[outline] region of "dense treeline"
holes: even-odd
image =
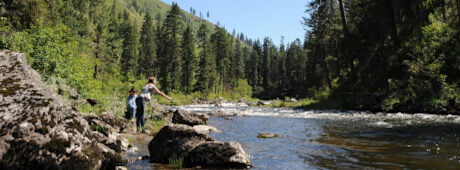
[[[458,0],[313,0],[307,6],[304,22],[307,32],[303,42],[299,39],[285,44],[282,40],[277,47],[269,37],[259,40],[248,39],[243,33],[228,33],[225,28],[210,24],[201,17],[193,16],[179,9],[177,4],[167,7],[158,1],[136,0],[27,0],[18,1],[6,0],[1,3],[1,32],[0,47],[27,52],[32,66],[47,79],[57,78],[76,88],[83,94],[90,97],[106,96],[114,92],[124,92],[129,86],[141,84],[140,80],[150,75],[157,75],[163,91],[189,94],[212,95],[216,96],[226,94],[234,98],[251,95],[265,99],[293,97],[318,99],[328,102],[338,102],[343,108],[356,109],[457,113],[460,108],[460,34],[460,4]]]
[[[311,58],[316,58],[320,74],[314,76],[318,85],[329,86],[337,81],[336,97],[341,97],[346,107],[391,110],[458,113],[460,106],[460,15],[460,5],[458,0],[355,0],[321,1],[312,1],[308,10],[312,16],[305,19],[305,23],[312,28],[305,44]]]
[[[175,92],[188,94],[196,92],[205,96],[229,95],[234,98],[247,97],[251,96],[251,89],[244,78],[245,53],[250,52],[250,47],[232,36],[222,27],[211,24],[203,19],[183,12],[176,3],[170,7],[160,1],[132,0],[28,0],[23,1],[8,0],[0,2],[2,27],[0,28],[2,36],[0,45],[1,49],[11,49],[27,53],[29,61],[33,68],[39,71],[45,80],[58,81],[76,88],[85,96],[102,99],[115,93],[125,95],[125,91],[131,86],[139,87],[145,77],[153,75],[158,77],[161,88],[167,92]]]
[[[303,45],[299,40],[285,46],[275,49],[269,39],[265,39],[262,45],[258,42],[254,43],[250,59],[252,63],[256,63],[254,67],[248,67],[249,82],[254,88],[259,96],[269,98],[286,96],[309,97],[314,96],[331,101],[340,101],[342,107],[350,109],[361,109],[421,112],[459,113],[460,105],[460,5],[458,0],[314,0],[308,4],[306,11],[309,16],[304,18],[304,23],[308,31]]]

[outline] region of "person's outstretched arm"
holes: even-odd
[[[172,98],[168,96],[159,90],[155,87],[151,88],[155,91],[154,92],[160,95],[169,100],[172,100]]]

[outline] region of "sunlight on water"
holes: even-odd
[[[220,108],[213,105],[196,105],[180,106],[181,109],[199,113],[208,113],[221,112],[230,115],[238,114],[244,116],[220,118],[212,116],[208,123],[218,128],[223,133],[211,134],[215,139],[219,140],[240,142],[251,157],[255,168],[270,169],[277,169],[354,168],[382,168],[399,169],[403,168],[428,169],[456,169],[460,167],[460,117],[455,115],[436,115],[420,113],[416,114],[396,113],[373,113],[354,111],[339,111],[329,110],[325,111],[292,109],[288,108],[273,108],[251,107],[246,105],[230,104],[223,104]],[[275,133],[281,137],[269,139],[260,139],[256,137],[260,133]]]
[[[460,124],[460,116],[454,115],[438,115],[419,113],[415,114],[397,113],[376,113],[353,111],[322,110],[307,110],[287,108],[275,108],[253,107],[248,106],[244,104],[223,103],[221,107],[216,107],[213,105],[189,105],[179,107],[182,109],[194,112],[209,113],[217,111],[221,111],[229,113],[239,113],[246,116],[271,116],[297,118],[312,118],[319,119],[340,120],[346,119],[351,120],[362,120],[364,119],[371,125],[386,127],[391,127],[399,125],[409,125],[423,123],[451,123]]]

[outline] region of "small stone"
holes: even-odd
[[[278,134],[270,133],[259,133],[257,137],[258,138],[264,138],[262,139],[271,138],[276,138],[280,136]]]
[[[114,169],[117,170],[128,170],[128,168],[124,166],[118,166]]]

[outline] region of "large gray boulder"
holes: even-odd
[[[184,160],[184,165],[187,167],[191,167],[200,166],[204,168],[247,168],[251,166],[251,163],[247,155],[244,151],[239,143],[231,142],[227,142],[212,141],[206,142],[201,144],[188,153]]]
[[[155,163],[169,163],[170,158],[183,158],[185,167],[194,167],[199,166],[207,168],[246,168],[251,166],[251,162],[239,143],[231,142],[223,142],[215,141],[206,134],[208,130],[205,132],[198,131],[198,129],[208,129],[206,128],[197,128],[197,126],[206,126],[204,125],[197,125],[193,127],[182,124],[172,124],[161,129],[160,131],[149,144],[150,162]]]
[[[172,125],[166,126],[161,129],[149,144],[148,148],[150,153],[150,162],[159,163],[167,163],[171,157],[185,157],[186,154],[197,146],[207,141],[214,141],[209,135],[202,133],[196,131],[193,127],[185,125],[179,124],[174,124]]]
[[[173,113],[172,122],[178,124],[185,124],[190,126],[199,125],[205,125],[207,124],[208,116],[206,115],[202,115],[191,113],[187,111],[180,109],[178,109]]]
[[[129,146],[128,140],[118,134],[130,123],[126,119],[116,118],[110,115],[106,114],[98,115],[90,114],[84,116],[90,126],[90,128],[93,132],[93,136],[97,142],[101,143],[117,152],[121,152],[127,150]]]
[[[124,148],[120,146],[108,146],[100,141],[113,141],[117,143],[116,135],[110,139],[108,134],[99,134],[100,132],[93,130],[86,120],[78,113],[72,110],[65,104],[63,100],[42,84],[40,75],[28,66],[25,55],[20,53],[3,50],[0,53],[0,169],[113,169],[118,165],[122,164],[121,156],[119,152],[112,148]]]

